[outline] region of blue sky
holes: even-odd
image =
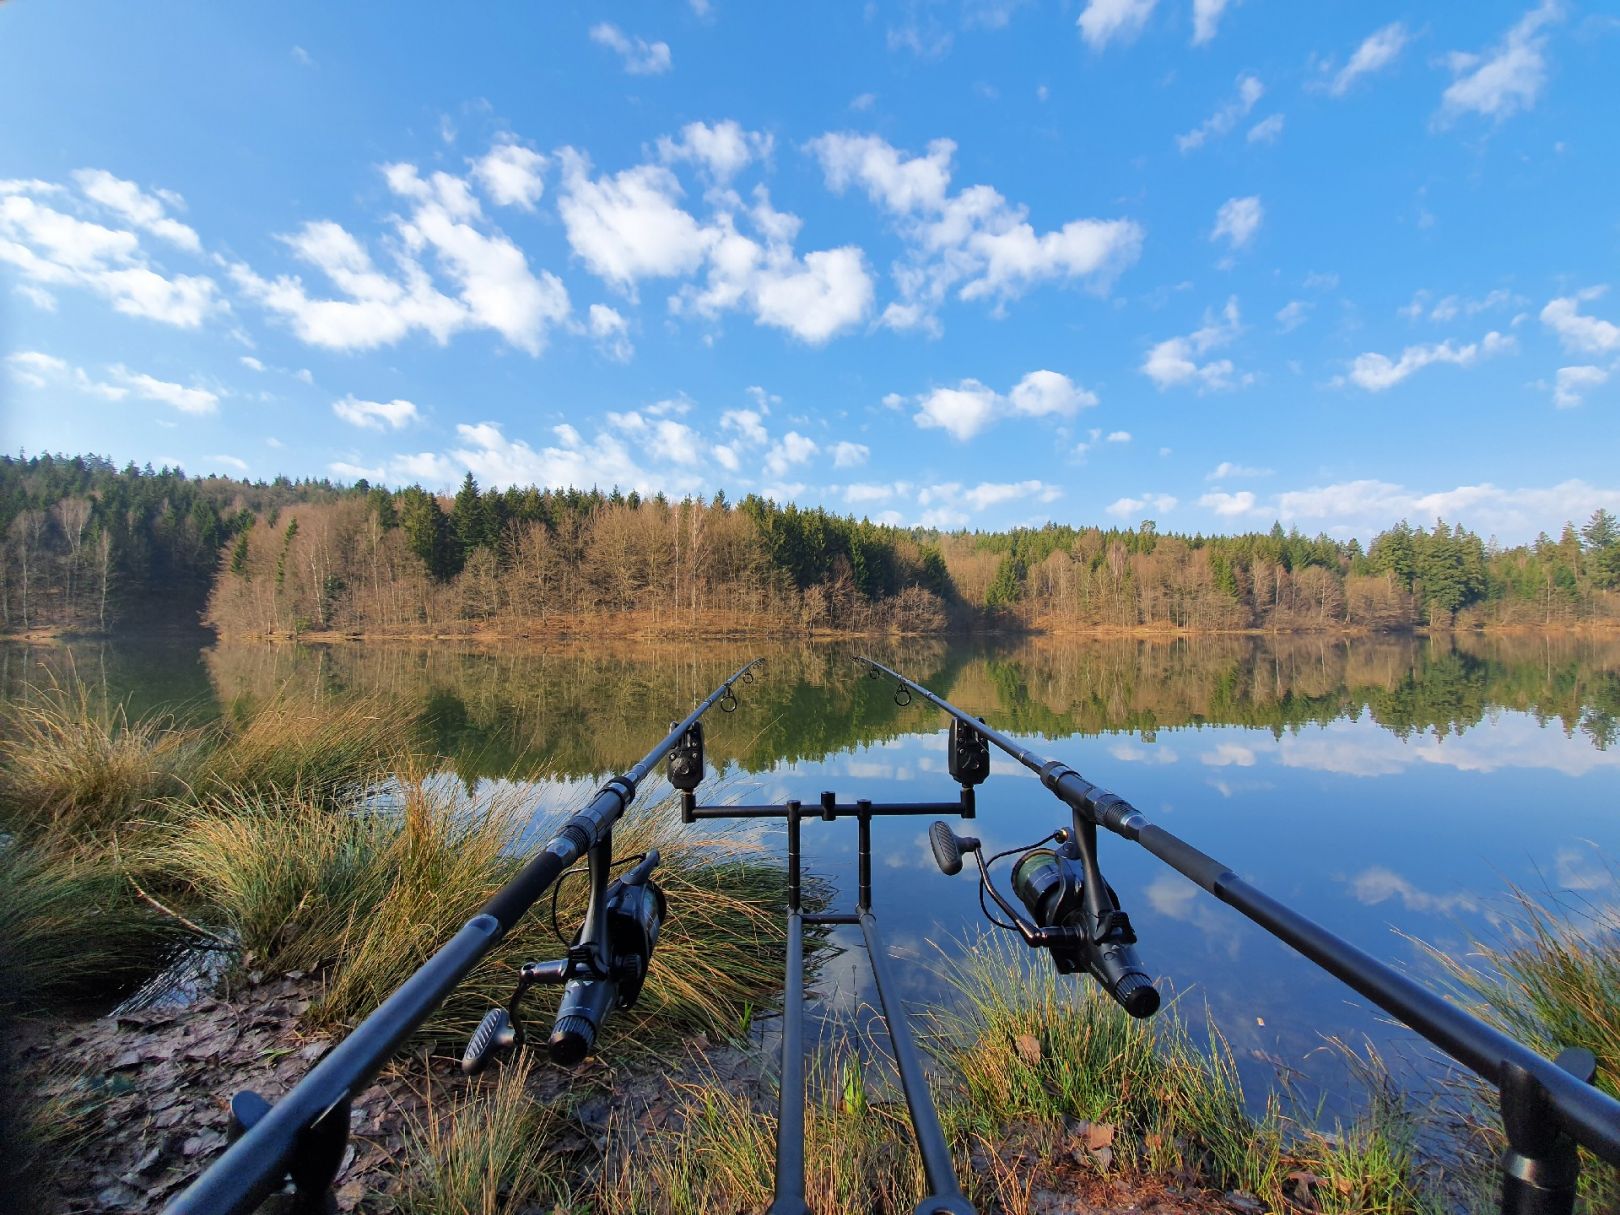
[[[773,495],[908,525],[1002,527],[1051,519],[1224,532],[1282,522],[1343,535],[1441,515],[1515,541],[1620,500],[1620,127],[1620,18],[1601,5],[1320,3],[1302,11],[1273,0],[991,0],[784,6],[716,0],[618,6],[52,5],[18,0],[0,7],[0,68],[13,120],[0,125],[0,399],[7,449],[93,451],[200,473],[323,475],[452,488],[469,468],[482,481]]]

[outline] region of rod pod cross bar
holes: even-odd
[[[900,673],[867,657],[856,660],[976,731],[1041,778],[1042,784],[1070,808],[1076,827],[1101,828],[1136,843],[1337,978],[1498,1089],[1509,1144],[1502,1161],[1504,1215],[1566,1215],[1573,1210],[1578,1164],[1572,1145],[1576,1142],[1610,1165],[1620,1167],[1620,1103],[1594,1086],[1595,1063],[1589,1051],[1570,1048],[1551,1061],[1261,891],[1219,862],[1148,819],[1126,800],[1088,781],[1066,764],[1040,755]]]
[[[290,1179],[294,1182],[293,1210],[313,1212],[329,1210],[331,1184],[341,1166],[347,1144],[351,1100],[370,1083],[393,1054],[568,867],[609,839],[613,827],[633,800],[642,781],[714,705],[736,707],[735,683],[750,680],[761,659],[752,659],[723,681],[634,766],[609,780],[586,807],[571,817],[551,840],[446,943],[274,1105],[253,1093],[238,1093],[231,1104],[239,1135],[223,1155],[165,1208],[165,1215],[231,1215],[251,1211]]]

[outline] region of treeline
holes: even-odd
[[[1606,509],[1528,545],[1503,547],[1460,526],[1400,524],[1362,545],[1289,531],[1220,536],[1161,534],[1151,521],[1130,529],[1051,525],[1002,533],[952,533],[890,527],[750,496],[733,505],[723,493],[678,501],[596,490],[480,489],[470,474],[455,496],[314,481],[189,478],[180,469],[118,468],[104,458],[0,457],[0,629],[105,629],[117,623],[207,622],[228,635],[263,636],[332,632],[372,636],[523,635],[622,628],[627,614],[653,629],[777,631],[833,630],[923,633],[987,625],[1019,629],[1370,630],[1620,622],[1620,525]]]
[[[416,486],[397,493],[362,485],[334,500],[271,512],[240,532],[224,556],[208,609],[208,622],[229,635],[266,635],[329,632],[401,636],[491,632],[541,635],[561,624],[577,629],[608,627],[629,612],[657,627],[830,629],[935,633],[948,626],[949,578],[936,544],[908,532],[750,496],[734,506],[719,492],[709,501],[572,490],[480,490],[470,473],[449,506]]]
[[[1440,520],[1429,529],[1400,524],[1376,536],[1368,547],[1274,527],[1269,532],[1216,537],[1161,535],[1150,521],[1135,529],[1075,528],[1053,524],[1041,529],[943,538],[941,545],[954,590],[964,600],[1032,627],[1314,630],[1478,627],[1484,625],[1559,625],[1620,620],[1620,524],[1610,512],[1599,508],[1582,529],[1566,522],[1556,542],[1544,533],[1532,544],[1507,547]]]
[[[283,504],[309,503],[337,497],[339,489],[325,482],[293,482],[285,478],[260,485],[221,477],[191,478],[178,468],[122,467],[98,456],[45,456],[0,456],[0,628],[17,631],[46,627],[103,631],[115,623],[195,624],[213,586],[221,550],[265,511]]]

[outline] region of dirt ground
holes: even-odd
[[[332,1043],[302,1034],[296,1024],[317,990],[313,981],[297,973],[263,979],[228,997],[209,997],[183,1008],[158,1008],[84,1020],[22,1022],[8,1036],[9,1064],[17,1085],[10,1112],[26,1120],[33,1105],[48,1134],[47,1149],[33,1172],[31,1206],[42,1213],[157,1212],[226,1147],[231,1094],[247,1087],[273,1100],[293,1085]],[[1169,1215],[1222,1212],[1256,1215],[1264,1208],[1245,1195],[1216,1195],[1173,1180],[1099,1176],[1093,1133],[1081,1124],[1055,1158],[1042,1158],[1014,1132],[995,1151],[1015,1174],[1033,1179],[1020,1193],[1003,1194],[1001,1210],[1025,1215],[1104,1215],[1145,1212]],[[571,1074],[543,1070],[537,1096],[554,1098],[566,1087],[573,1099],[571,1142],[555,1145],[588,1157],[609,1125],[635,1124],[652,1135],[679,1122],[678,1084],[700,1075],[736,1091],[764,1091],[754,1056],[698,1039],[689,1044],[689,1057],[669,1070],[638,1071],[591,1061]],[[398,1061],[358,1098],[351,1113],[351,1142],[336,1187],[337,1207],[342,1212],[390,1210],[408,1131],[424,1117],[429,1083],[436,1103],[467,1086],[451,1060],[420,1057]],[[973,1167],[996,1173],[981,1153]]]

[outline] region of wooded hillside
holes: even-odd
[[[1282,531],[1211,537],[1161,533],[1150,520],[1133,529],[1059,526],[994,533],[903,529],[749,497],[734,505],[722,494],[677,502],[597,490],[479,489],[470,474],[455,496],[317,481],[253,482],[115,465],[98,457],[0,458],[0,628],[104,630],[116,624],[207,623],[229,635],[258,636],[333,632],[377,636],[540,633],[559,626],[602,630],[627,613],[656,628],[933,632],[952,627],[1332,630],[1620,623],[1620,524],[1604,509],[1532,544],[1506,547],[1439,520],[1429,527],[1401,524],[1361,544]]]

